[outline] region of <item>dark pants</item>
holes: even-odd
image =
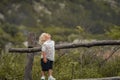
[[[47,71],[53,68],[53,61],[51,61],[47,59],[47,62],[45,63],[44,64],[43,59],[41,59],[41,63],[42,71]]]

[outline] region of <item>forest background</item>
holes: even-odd
[[[85,41],[108,40],[120,39],[120,0],[1,0],[0,3],[0,65],[0,79],[5,80],[5,79],[10,80],[23,80],[25,63],[26,63],[26,54],[15,54],[13,53],[9,54],[6,50],[10,47],[25,47],[24,44],[26,42],[27,38],[29,32],[33,32],[36,33],[37,39],[35,40],[38,40],[39,35],[43,32],[47,32],[51,34],[52,35],[52,39],[55,40],[56,44],[72,42],[77,42],[87,40]],[[101,62],[109,56],[114,50],[114,49],[119,46],[106,46],[104,47],[83,48],[80,48],[65,50],[56,51],[56,59],[54,69],[54,75],[57,79],[62,80],[69,80],[73,78],[86,78],[105,77],[120,76],[120,52],[119,50],[108,60],[101,64]],[[33,79],[35,80],[39,80],[40,78],[40,70],[41,72],[40,63],[40,53],[38,53],[35,57],[34,61],[33,70]]]

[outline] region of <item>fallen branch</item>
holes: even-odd
[[[100,46],[113,45],[120,45],[120,40],[102,40],[100,41],[96,41],[92,42],[94,41],[90,42],[86,42],[74,43],[73,43],[59,44],[55,45],[55,48],[56,50],[61,49],[67,49],[72,48],[83,47],[87,47],[87,48],[95,46]],[[38,52],[41,51],[41,47],[35,47],[33,48],[11,48],[10,47],[9,52],[13,52],[26,53]]]
[[[118,76],[114,77],[110,77],[100,78],[94,78],[82,79],[72,79],[75,80],[120,80],[120,77]]]
[[[102,61],[100,62],[99,67],[100,67],[111,58],[114,54],[116,52],[120,49],[120,47],[115,47],[109,56]]]

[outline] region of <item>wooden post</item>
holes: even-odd
[[[32,69],[34,57],[34,53],[27,53],[27,59],[25,69],[24,76],[24,80],[32,80]],[[36,37],[34,33],[29,33],[28,38],[28,48],[33,48],[35,45],[35,41]]]

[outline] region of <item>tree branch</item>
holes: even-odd
[[[86,42],[74,43],[73,43],[59,44],[55,45],[55,48],[56,50],[61,49],[67,49],[72,48],[83,47],[87,47],[87,48],[95,46],[100,46],[113,45],[120,45],[120,40],[102,40],[100,41],[96,41],[92,42],[94,41],[90,42]],[[26,53],[37,52],[41,51],[41,47],[35,47],[33,48],[11,48],[10,47],[9,52],[13,52]]]
[[[100,67],[112,57],[114,53],[120,49],[120,47],[115,47],[109,56],[102,61],[100,62],[99,67]]]

